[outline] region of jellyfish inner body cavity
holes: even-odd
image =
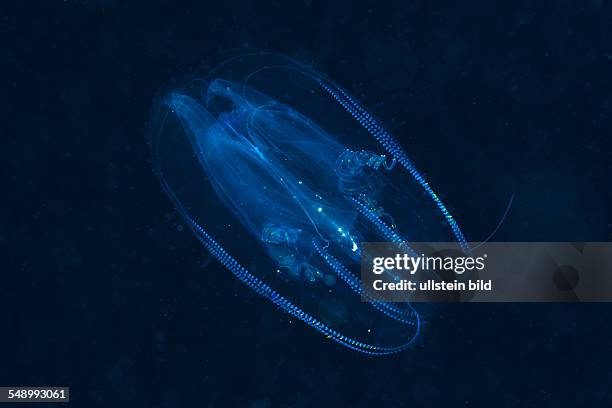
[[[292,277],[300,277],[300,271],[306,271],[310,280],[314,267],[307,262],[312,254],[312,241],[316,239],[325,245],[331,241],[351,253],[360,238],[351,228],[356,212],[347,201],[319,194],[315,188],[320,174],[334,175],[334,163],[345,149],[307,118],[251,89],[242,89],[241,93],[235,90],[239,85],[217,80],[210,84],[207,95],[209,101],[219,97],[228,99],[234,105],[232,111],[221,113],[216,119],[190,96],[173,95],[168,104],[189,132],[200,162],[218,196],[256,239],[263,243],[280,268],[288,269]]]

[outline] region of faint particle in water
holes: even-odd
[[[332,275],[328,274],[324,276],[324,281],[327,286],[334,286],[336,283],[336,278]]]
[[[255,401],[250,404],[249,408],[267,408],[271,407],[271,400],[268,398],[264,398]]]

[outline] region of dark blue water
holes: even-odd
[[[612,402],[612,307],[608,305],[466,304],[441,306],[429,314],[422,338],[414,349],[391,357],[371,358],[340,347],[285,316],[256,296],[205,255],[203,248],[183,226],[152,173],[144,137],[154,94],[170,80],[198,72],[211,54],[243,46],[269,48],[314,64],[358,97],[385,121],[443,198],[471,241],[484,238],[495,226],[513,192],[516,200],[495,239],[502,241],[575,240],[605,241],[612,239],[612,74],[612,6],[603,1],[411,2],[205,2],[150,1],[141,2],[99,1],[47,1],[36,7],[19,3],[6,7],[0,21],[3,34],[1,112],[3,127],[0,153],[5,187],[0,206],[0,246],[3,256],[0,290],[0,385],[70,385],[74,407],[177,407],[190,406],[291,407],[329,406],[378,407],[453,406],[539,407],[606,406]]]

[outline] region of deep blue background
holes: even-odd
[[[268,48],[311,62],[368,104],[392,129],[444,199],[471,241],[484,238],[496,224],[512,192],[517,194],[509,216],[496,240],[610,240],[612,236],[612,141],[612,5],[601,0],[569,1],[385,2],[268,2],[88,1],[46,1],[36,8],[29,1],[6,6],[0,19],[2,31],[0,114],[3,123],[1,157],[5,187],[0,204],[1,283],[0,288],[0,385],[69,385],[75,407],[158,407],[225,406],[266,407],[352,406],[356,407],[477,406],[518,407],[606,406],[612,404],[612,307],[608,305],[446,305],[432,314],[419,344],[411,351],[385,358],[371,358],[337,346],[258,299],[214,262],[209,263],[202,247],[182,225],[151,171],[144,135],[154,93],[172,79],[200,70],[204,61],[217,51],[244,46]]]

